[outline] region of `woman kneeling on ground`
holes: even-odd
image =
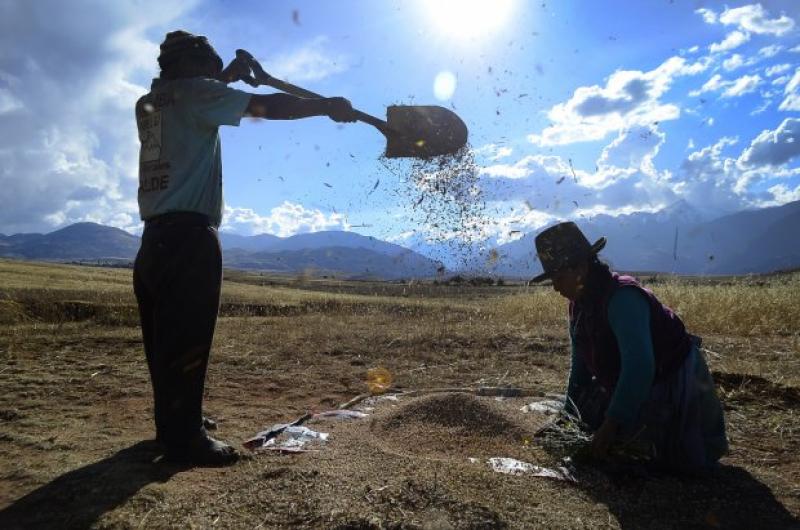
[[[572,359],[566,398],[567,411],[578,416],[594,433],[591,446],[593,457],[604,458],[615,441],[644,442],[655,464],[662,469],[686,472],[700,472],[714,468],[727,450],[724,417],[707,365],[699,350],[700,339],[688,333],[679,317],[633,278],[612,272],[596,255],[607,244],[604,237],[591,245],[575,223],[565,221],[538,234],[535,244],[544,272],[531,281],[538,282],[550,278],[555,290],[569,300],[569,330],[572,347]]]

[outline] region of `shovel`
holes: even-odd
[[[453,154],[466,144],[468,133],[466,125],[454,112],[439,106],[414,106],[395,105],[387,107],[387,120],[385,121],[355,109],[356,120],[375,126],[386,138],[387,142],[385,154],[386,158],[398,158],[403,157],[426,158],[443,155]],[[299,97],[310,98],[319,98],[323,96],[273,77],[267,73],[248,51],[238,49],[236,53],[237,58],[249,65],[254,75],[242,79],[248,84],[254,87],[266,85]]]

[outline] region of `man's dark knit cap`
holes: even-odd
[[[163,69],[180,58],[187,55],[204,56],[214,59],[218,62],[220,71],[222,68],[222,61],[216,51],[205,36],[197,35],[181,30],[177,30],[167,34],[164,40],[160,46],[160,54],[158,58],[159,65]]]

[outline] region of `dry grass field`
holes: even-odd
[[[692,332],[704,337],[704,350],[726,409],[731,451],[713,475],[695,478],[627,473],[601,466],[579,466],[576,484],[540,477],[501,475],[484,463],[488,457],[511,457],[548,467],[557,464],[530,435],[546,419],[518,411],[527,399],[497,400],[456,393],[405,399],[376,408],[367,420],[308,424],[331,435],[321,451],[294,455],[261,452],[225,469],[184,469],[152,461],[159,455],[152,438],[150,386],[141,345],[129,270],[0,261],[0,528],[327,528],[350,529],[409,528],[800,528],[800,273],[744,278],[687,279],[645,276],[645,283],[680,314]],[[546,393],[563,391],[569,363],[565,302],[548,287],[516,285],[485,287],[331,281],[229,272],[226,279],[206,389],[206,412],[219,422],[219,437],[239,444],[270,424],[291,420],[309,410],[328,410],[364,392],[367,369],[382,366],[391,371],[399,389],[520,385]]]

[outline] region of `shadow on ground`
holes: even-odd
[[[582,481],[582,488],[598,502],[605,504],[623,529],[690,528],[750,529],[757,528],[800,528],[800,520],[791,514],[774,496],[771,490],[743,468],[724,465],[710,475],[702,477],[642,476],[635,477],[596,472]]]
[[[122,450],[107,458],[66,473],[19,499],[0,512],[0,528],[6,529],[29,528],[88,528],[106,513],[124,503],[146,485],[156,482],[165,482],[180,469],[170,466],[153,464],[153,460],[159,453],[154,441],[142,441]]]

